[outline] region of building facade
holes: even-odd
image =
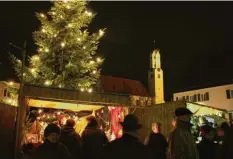
[[[229,84],[227,85],[218,86],[212,87],[199,89],[181,92],[175,93],[173,95],[173,99],[174,101],[181,100],[185,100],[187,101],[205,105],[214,107],[222,109],[225,109],[229,111],[233,111],[233,84]]]

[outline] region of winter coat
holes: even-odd
[[[34,159],[71,159],[71,156],[67,148],[64,144],[60,143],[54,143],[56,144],[50,143],[47,139],[45,142],[36,149],[36,153],[35,154]]]
[[[199,155],[200,157],[198,158],[203,159],[217,159],[217,144],[215,144],[215,143],[211,141],[206,139],[207,138],[202,138],[202,140],[197,146],[197,147],[199,151]]]
[[[68,149],[71,154],[75,159],[80,158],[81,154],[81,138],[79,134],[74,131],[76,130],[72,127],[71,127],[66,126],[62,128],[61,133],[60,142],[62,142]]]
[[[122,134],[124,135],[120,138],[113,141],[106,145],[105,149],[104,158],[105,159],[149,159],[149,152],[146,146],[141,143],[137,138],[132,136],[128,134]]]
[[[103,146],[108,143],[108,140],[104,132],[101,130],[97,128],[87,127],[82,134],[82,149],[83,157],[86,159],[100,159],[103,154]]]
[[[152,158],[155,159],[166,159],[166,153],[167,147],[168,145],[166,140],[163,134],[159,133],[155,133],[151,132],[149,136],[146,139],[145,144],[148,148],[150,152]]]
[[[172,132],[170,137],[169,138],[168,158],[169,159],[199,159],[199,154],[196,145],[195,140],[191,133],[190,128],[190,123],[186,123],[181,121],[177,121],[177,125],[176,129]]]

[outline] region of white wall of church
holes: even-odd
[[[214,87],[206,88],[195,90],[188,91],[184,92],[174,93],[173,95],[173,99],[174,101],[181,100],[185,100],[196,103],[214,107],[222,109],[225,109],[229,111],[233,111],[233,84],[229,84],[231,85],[226,85]]]

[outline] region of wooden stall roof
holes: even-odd
[[[63,89],[47,87],[36,86],[28,85],[24,85],[23,92],[23,96],[27,98],[36,99],[46,100],[51,101],[56,101],[61,102],[87,104],[95,105],[112,106],[130,106],[131,104],[130,95],[100,93],[92,92],[94,93],[83,92],[72,90]]]

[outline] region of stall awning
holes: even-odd
[[[228,111],[221,109],[223,110],[211,107],[198,104],[194,103],[188,103],[187,101],[186,105],[189,110],[193,112],[195,116],[204,115],[214,115],[221,116],[225,113]]]
[[[43,100],[40,100],[30,99],[28,103],[28,105],[32,107],[45,108],[62,109],[70,110],[75,111],[94,111],[102,108],[103,106],[92,105],[80,104],[65,103],[61,102],[55,102]]]

